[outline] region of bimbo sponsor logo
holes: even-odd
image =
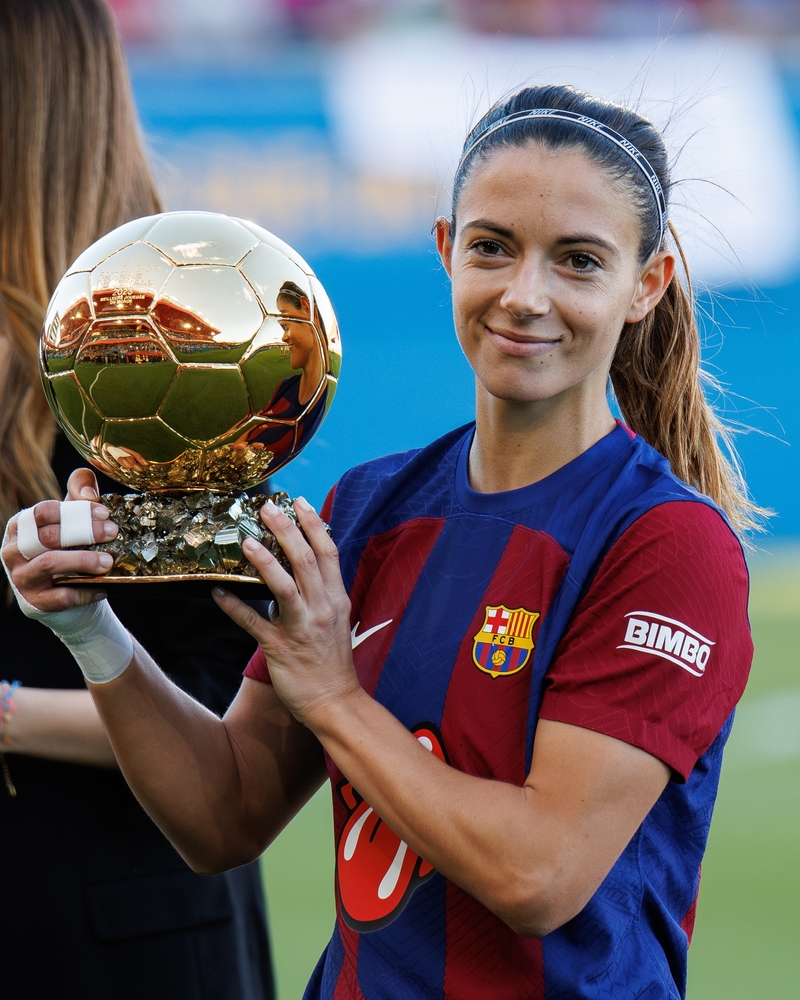
[[[703,676],[714,642],[680,621],[655,613],[643,611],[634,611],[625,615],[627,625],[624,643],[616,648],[634,650],[661,657],[674,663],[696,676]]]

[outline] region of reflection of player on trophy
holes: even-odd
[[[323,356],[320,342],[312,325],[309,299],[299,286],[291,281],[285,281],[281,287],[276,304],[281,313],[280,324],[284,332],[282,340],[289,348],[292,369],[302,371],[300,376],[292,376],[282,381],[265,412],[272,414],[280,399],[290,400],[297,408],[297,415],[313,397],[325,375],[327,367],[327,358]]]
[[[279,322],[283,330],[282,342],[289,348],[291,367],[301,373],[283,379],[268,403],[258,414],[262,417],[273,418],[279,421],[297,421],[296,425],[280,423],[263,425],[251,429],[236,442],[238,446],[251,445],[271,448],[278,460],[291,448],[313,434],[325,413],[328,391],[326,376],[330,364],[324,339],[317,336],[315,328],[324,329],[321,318],[315,310],[313,326],[309,296],[296,282],[284,281],[275,302],[281,316]]]

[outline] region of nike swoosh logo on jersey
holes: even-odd
[[[382,623],[368,629],[359,635],[357,635],[357,630],[361,622],[359,622],[352,628],[351,635],[351,648],[354,649],[368,638],[386,626],[392,623],[393,619],[390,619]]]

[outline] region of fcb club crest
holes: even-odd
[[[539,612],[530,612],[523,608],[512,609],[502,606],[486,606],[483,626],[473,638],[473,661],[478,668],[495,678],[519,672],[527,663],[534,648],[532,633],[534,625],[540,616]]]

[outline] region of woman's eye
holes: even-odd
[[[587,254],[576,253],[570,255],[566,260],[567,264],[574,270],[588,272],[596,269],[599,265],[598,261],[593,257]]]
[[[503,247],[497,242],[490,240],[477,240],[471,245],[471,249],[475,250],[482,255],[492,257],[499,256],[504,253]]]

